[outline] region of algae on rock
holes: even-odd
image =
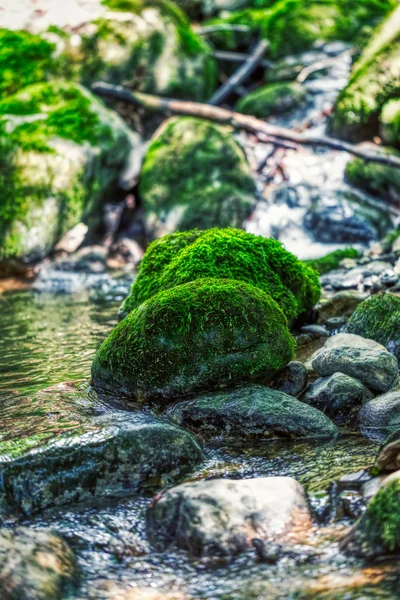
[[[149,402],[154,401],[166,402],[198,392],[218,389],[249,381],[267,381],[293,358],[294,342],[288,330],[285,316],[272,298],[256,287],[240,281],[208,278],[201,279],[160,292],[143,303],[118,324],[97,352],[92,368],[92,380],[96,390],[125,395],[134,400]]]
[[[3,151],[1,177],[3,190],[0,202],[0,258],[15,257],[27,259],[36,259],[44,256],[64,233],[82,220],[88,220],[92,228],[97,224],[99,206],[104,197],[117,183],[128,156],[139,147],[139,137],[131,131],[117,114],[107,109],[96,97],[79,85],[57,81],[32,85],[12,96],[7,97],[0,102],[0,144]]]
[[[307,92],[300,84],[292,83],[279,83],[268,85],[257,89],[239,100],[236,106],[236,110],[241,113],[253,115],[261,119],[291,111],[299,106],[306,98]]]
[[[122,317],[158,292],[202,278],[209,277],[244,281],[257,287],[271,296],[282,309],[290,323],[299,315],[308,311],[318,302],[320,295],[320,286],[318,273],[300,261],[283,247],[280,242],[272,238],[265,238],[233,229],[211,229],[204,231],[196,230],[172,234],[153,242],[149,247],[141,263],[138,275],[132,287],[131,292],[121,309]]]
[[[230,128],[210,123],[200,119],[188,117],[177,117],[166,121],[156,133],[144,161],[139,189],[144,205],[145,215],[148,231],[154,237],[159,237],[177,230],[187,230],[197,227],[204,229],[210,227],[241,227],[254,205],[255,184],[244,152],[235,139]]]

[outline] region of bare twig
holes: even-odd
[[[326,136],[310,135],[296,132],[289,129],[273,125],[249,115],[245,115],[218,107],[200,103],[172,99],[136,92],[131,92],[123,87],[110,85],[106,83],[99,82],[92,85],[92,91],[100,96],[117,99],[133,105],[140,106],[150,111],[191,116],[201,118],[228,125],[235,129],[247,131],[256,135],[261,134],[290,141],[296,144],[314,146],[322,146],[349,153],[365,160],[400,168],[400,157],[345,142],[341,140]]]
[[[211,33],[216,33],[226,31],[239,32],[247,33],[251,31],[250,27],[245,25],[223,24],[212,25],[203,27],[196,29],[196,33],[200,35],[207,35]]]
[[[249,55],[245,53],[234,52],[222,51],[214,51],[213,56],[218,60],[228,62],[240,63],[244,63],[249,57]],[[265,69],[270,68],[274,62],[264,59],[259,62],[259,66]]]
[[[217,91],[209,100],[210,105],[216,106],[222,103],[224,99],[228,97],[232,92],[246,80],[258,65],[267,49],[269,44],[266,40],[261,40],[256,46],[254,50],[247,58],[243,64]]]
[[[297,83],[304,83],[312,73],[317,72],[326,68],[330,66],[336,62],[338,58],[347,55],[350,57],[355,54],[355,50],[350,49],[343,52],[339,55],[322,60],[318,61],[303,68],[298,75],[296,79]]]

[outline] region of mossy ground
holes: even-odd
[[[294,343],[287,328],[286,319],[275,301],[261,290],[244,282],[207,278],[194,281],[159,293],[143,303],[116,327],[98,351],[93,364],[92,375],[95,388],[122,393],[139,400],[165,400],[248,381],[267,380],[278,370],[287,364],[293,356]]]
[[[395,342],[400,343],[400,296],[389,293],[372,296],[359,305],[347,324],[347,331],[373,340],[386,346],[391,342]]]
[[[241,227],[249,213],[254,202],[255,186],[244,152],[234,138],[231,129],[210,123],[204,120],[188,117],[170,119],[151,143],[142,170],[139,190],[149,217],[149,229],[157,228],[158,224],[166,221],[171,211],[180,206],[181,213],[175,228],[179,230],[188,230],[196,227],[205,228],[215,226],[224,227],[228,226]]]
[[[236,110],[241,113],[248,114],[261,118],[265,118],[290,111],[298,107],[306,99],[306,91],[301,85],[293,83],[278,83],[262,87],[247,95],[236,104]]]
[[[360,252],[354,248],[345,248],[336,250],[322,257],[316,259],[312,259],[304,261],[306,265],[310,266],[317,271],[321,275],[325,274],[340,267],[340,264],[343,259],[348,258],[356,259],[361,256]]]
[[[154,242],[150,245],[141,263],[138,276],[132,287],[131,293],[122,307],[122,313],[125,314],[159,291],[206,277],[240,280],[252,284],[270,295],[280,306],[290,323],[299,315],[308,311],[320,298],[320,286],[318,273],[300,261],[292,254],[284,249],[280,242],[272,238],[265,238],[233,229],[212,229],[201,232],[197,230],[184,233],[172,234]]]

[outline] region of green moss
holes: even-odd
[[[359,305],[351,317],[347,325],[347,331],[375,341],[387,347],[392,342],[400,344],[400,296],[389,293],[371,296]]]
[[[374,546],[379,546],[383,551],[390,552],[400,551],[400,480],[392,480],[382,487],[377,494],[368,505],[367,510],[363,518],[363,530],[366,531],[370,544]]]
[[[330,123],[330,130],[335,135],[351,141],[358,141],[372,138],[379,133],[379,121],[382,108],[390,99],[399,95],[400,91],[400,8],[399,6],[377,30],[360,59],[354,66],[348,86],[341,92],[336,103]]]
[[[261,118],[266,118],[269,116],[288,112],[298,107],[306,98],[306,91],[301,85],[294,83],[277,83],[260,88],[242,98],[236,105],[236,110],[241,113],[248,114]]]
[[[400,100],[390,100],[384,107],[380,118],[381,128],[381,133],[385,143],[400,148]]]
[[[159,293],[143,303],[116,327],[97,352],[92,369],[93,383],[96,389],[125,394],[132,398],[144,401],[157,400],[165,401],[203,391],[217,389],[247,381],[268,380],[293,357],[294,342],[288,331],[285,317],[275,302],[261,290],[244,282],[208,278],[190,282]]]
[[[246,35],[244,40],[242,32],[236,35],[232,32],[220,33],[211,36],[212,41],[220,47],[234,49],[242,44],[248,44],[249,38],[266,37],[270,43],[270,55],[275,59],[290,54],[298,53],[309,49],[318,39],[327,41],[339,39],[351,41],[355,43],[363,43],[366,39],[364,27],[373,25],[397,5],[396,0],[365,0],[361,2],[357,0],[277,0],[269,8],[261,9],[250,8],[232,13],[227,18],[210,20],[209,24],[220,24],[224,23],[246,25],[250,30],[250,35]]]
[[[400,203],[400,169],[382,164],[366,161],[360,158],[354,158],[347,163],[345,174],[348,182],[357,187],[371,194],[387,200],[396,204]],[[400,157],[400,152],[394,148],[386,147],[381,147],[382,150]]]
[[[139,190],[145,205],[149,232],[153,232],[154,237],[159,236],[172,211],[178,212],[174,229],[187,230],[199,226],[203,228],[215,226],[241,226],[248,215],[254,202],[255,185],[244,152],[234,138],[231,129],[210,123],[204,120],[187,117],[170,119],[151,143],[142,170]]]
[[[343,259],[349,258],[356,259],[360,257],[360,253],[357,249],[353,248],[345,248],[336,250],[322,257],[315,259],[308,260],[304,261],[305,264],[311,267],[317,271],[321,275],[325,274],[340,267],[340,264]]]
[[[172,234],[154,242],[150,245],[141,263],[138,276],[133,285],[130,295],[123,305],[122,314],[125,314],[159,291],[206,277],[240,280],[253,285],[267,293],[279,304],[290,323],[301,313],[307,312],[319,300],[320,287],[318,274],[284,249],[281,243],[272,238],[265,238],[233,229],[213,229],[202,232],[196,230],[189,232]]]
[[[12,31],[5,29],[0,29],[0,98],[4,98],[7,94],[13,94],[20,89],[28,85],[38,82],[46,80],[57,72],[57,61],[53,57],[55,46],[47,41],[35,35],[22,31]]]

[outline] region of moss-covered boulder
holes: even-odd
[[[106,193],[114,189],[127,158],[138,144],[138,136],[132,133],[117,114],[106,109],[102,103],[80,85],[63,82],[34,84],[0,102],[0,138],[1,158],[0,181],[2,189],[0,200],[0,259],[11,256],[30,259],[38,258],[46,254],[62,234],[84,219],[93,227],[98,221],[100,204]]]
[[[400,169],[383,164],[366,161],[360,158],[354,158],[347,163],[345,175],[348,182],[357,187],[365,191],[382,199],[388,200],[396,205],[400,204]],[[400,150],[383,145],[382,150],[400,157]]]
[[[378,29],[353,69],[348,86],[341,92],[336,103],[330,124],[330,130],[335,136],[352,141],[357,141],[370,139],[379,133],[380,116],[384,106],[391,98],[398,97],[400,92],[400,7],[396,8]]]
[[[384,107],[380,118],[381,126],[381,133],[382,137],[387,144],[400,148],[400,100],[392,99]]]
[[[383,555],[398,554],[400,550],[400,470],[385,479],[381,488],[369,503],[365,512],[358,522],[342,542],[342,547],[347,553],[368,558],[379,557]]]
[[[166,402],[198,392],[213,390],[249,381],[267,381],[292,359],[294,343],[288,330],[286,319],[275,301],[261,290],[244,282],[219,279],[200,279],[157,294],[132,311],[112,332],[97,352],[92,368],[93,385],[98,390],[125,395],[134,400],[147,402],[154,401]]]
[[[400,296],[390,293],[371,296],[359,305],[351,317],[347,325],[347,331],[375,341],[383,345],[395,354],[400,358]]]
[[[230,49],[246,46],[252,38],[266,37],[270,42],[270,54],[274,59],[308,50],[318,40],[346,40],[359,43],[365,42],[367,30],[397,5],[397,0],[365,0],[358,2],[351,0],[284,0],[260,2],[256,5],[256,0],[252,7],[237,11],[229,15],[210,20],[208,24],[230,24],[247,26],[249,32],[220,31],[211,35],[211,39],[217,46]]]
[[[142,171],[139,190],[143,200],[148,231],[154,237],[159,237],[177,230],[189,230],[195,227],[241,227],[254,204],[255,185],[244,152],[234,138],[231,129],[199,119],[187,117],[169,119],[156,133],[147,153]]]
[[[263,118],[288,112],[298,107],[306,98],[306,89],[299,84],[290,83],[280,83],[268,85],[258,89],[244,97],[236,104],[236,110],[241,113],[253,115],[259,118]]]
[[[126,300],[121,310],[122,317],[158,292],[202,278],[208,277],[239,280],[252,284],[268,294],[277,302],[290,322],[299,315],[308,311],[320,298],[320,286],[318,273],[300,261],[283,247],[280,242],[272,238],[265,238],[233,229],[212,229],[201,232],[197,230],[172,234],[154,242],[150,245],[141,263],[138,275],[132,287],[130,296]]]
[[[58,39],[59,49],[75,67],[75,77],[87,85],[99,80],[130,87],[140,91],[201,101],[207,99],[212,93],[216,85],[216,68],[211,49],[206,42],[193,31],[186,16],[174,3],[167,0],[108,0],[105,4],[110,10],[101,18],[76,28],[72,37],[60,32]]]

